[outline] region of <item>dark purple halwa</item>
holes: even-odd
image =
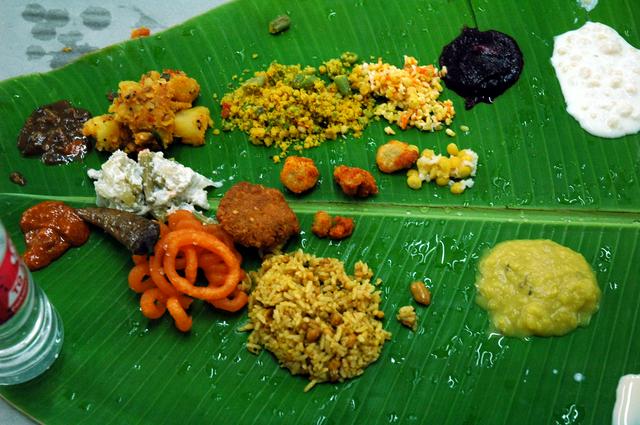
[[[524,64],[521,50],[513,38],[496,30],[483,31],[473,28],[464,27],[460,35],[449,44],[444,47],[440,57],[440,67],[447,67],[447,75],[443,78],[448,88],[465,98],[465,108],[469,109],[479,102],[491,103],[518,80]]]

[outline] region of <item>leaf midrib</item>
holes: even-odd
[[[332,214],[391,217],[396,218],[407,218],[419,220],[436,220],[502,222],[537,224],[562,224],[570,226],[582,226],[626,228],[640,228],[640,211],[584,210],[543,208],[480,207],[476,206],[468,207],[433,205],[433,206],[391,203],[376,203],[376,204],[342,201],[287,200],[288,204],[298,214],[313,214],[319,210],[327,211]],[[95,204],[95,198],[84,196],[57,196],[30,194],[0,193],[0,197],[23,199],[31,199],[35,201],[54,200],[76,204]],[[219,199],[209,199],[210,210],[215,210],[219,203]]]

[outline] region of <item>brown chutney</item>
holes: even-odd
[[[91,148],[90,140],[82,134],[83,125],[92,115],[86,110],[73,107],[66,99],[54,103],[38,107],[27,119],[18,137],[17,146],[21,153],[26,156],[41,155],[42,161],[46,164],[61,164],[84,158]]]

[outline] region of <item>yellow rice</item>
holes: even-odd
[[[381,327],[384,314],[379,308],[380,293],[370,281],[373,273],[364,262],[356,262],[354,276],[348,276],[345,272],[343,263],[334,258],[320,258],[300,251],[290,254],[275,255],[266,259],[259,270],[251,275],[254,287],[249,300],[249,324],[243,329],[252,331],[248,339],[247,348],[256,355],[263,347],[275,354],[282,366],[288,368],[292,374],[309,375],[310,382],[305,391],[317,383],[328,381],[342,381],[362,374],[365,368],[379,357],[384,342],[392,335]]]

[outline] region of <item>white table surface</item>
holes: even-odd
[[[2,62],[0,69],[0,80],[35,72],[45,72],[63,65],[88,52],[128,39],[132,29],[142,26],[148,27],[153,34],[173,26],[229,0],[190,0],[179,2],[170,2],[155,0],[121,0],[117,1],[75,0],[0,0],[0,55]],[[0,425],[30,425],[34,423],[0,398]],[[64,52],[64,47],[70,47],[70,51]]]

